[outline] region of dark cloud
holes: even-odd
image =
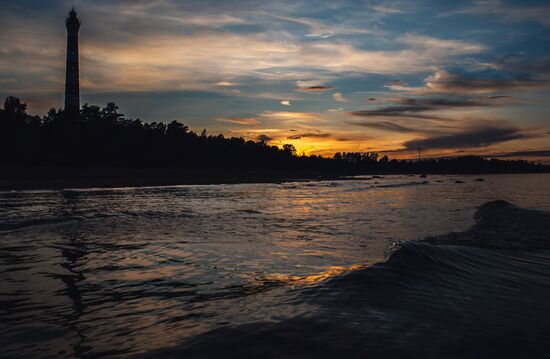
[[[262,135],[257,136],[256,140],[262,142],[267,142],[273,140],[273,138],[268,136],[264,134],[260,134]]]
[[[531,76],[527,75],[518,76],[512,79],[500,78],[488,78],[476,77],[463,74],[450,73],[445,71],[439,71],[426,79],[426,90],[434,92],[460,94],[479,93],[489,93],[493,92],[514,90],[519,91],[548,88],[550,83],[533,79]]]
[[[485,106],[489,105],[488,103],[477,100],[460,98],[460,99],[434,98],[402,98],[397,102],[403,105],[410,106],[425,106],[434,109],[449,107],[466,107]],[[504,96],[494,96],[495,99]]]
[[[394,81],[390,81],[386,86],[390,87],[393,86],[406,86],[406,84],[399,80],[392,80]]]
[[[426,119],[432,119],[435,117],[421,114],[421,112],[428,111],[434,108],[428,106],[418,105],[420,106],[390,106],[377,109],[356,111],[350,112],[351,115],[359,117],[406,117]]]
[[[334,87],[330,86],[309,86],[307,87],[299,87],[298,90],[301,91],[322,92],[334,89]]]
[[[437,109],[437,106],[419,105],[410,105],[406,106],[389,106],[371,110],[367,110],[355,111],[349,113],[352,115],[358,117],[382,117],[386,118],[390,117],[395,118],[412,118],[416,119],[439,120],[446,120],[445,118],[435,115],[429,114],[425,114],[424,112]]]
[[[499,127],[485,126],[466,130],[458,133],[443,135],[409,141],[404,144],[407,149],[448,149],[467,148],[484,147],[503,142],[518,139],[527,138],[531,137],[523,133],[519,129],[511,127]]]
[[[508,99],[513,99],[513,97],[511,96],[502,95],[498,96],[490,96],[486,98],[483,99],[486,99],[491,100]]]
[[[386,121],[380,122],[347,122],[351,124],[371,128],[387,131],[402,133],[407,133],[418,132],[416,129],[409,127]]]
[[[304,134],[299,134],[290,136],[286,139],[295,140],[297,140],[303,138],[325,138],[330,137],[330,134],[326,133],[302,133]]]
[[[351,115],[359,117],[403,117],[425,119],[442,119],[441,117],[425,114],[422,112],[451,108],[473,107],[484,106],[492,106],[497,105],[481,99],[476,99],[460,98],[456,99],[440,98],[402,98],[395,101],[398,105],[382,107],[377,109],[364,110],[351,112]]]

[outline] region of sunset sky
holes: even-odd
[[[179,120],[193,130],[264,140],[273,145],[294,144],[300,153],[330,155],[339,151],[375,151],[399,158],[416,157],[420,147],[424,156],[451,156],[459,154],[484,154],[550,162],[550,6],[547,1],[326,1],[209,1],[157,0],[129,1],[101,0],[21,0],[2,3],[0,14],[0,96],[15,95],[27,102],[31,113],[44,115],[50,107],[61,108],[63,103],[66,33],[63,20],[73,4],[82,22],[80,36],[81,102],[103,106],[108,102],[115,102],[127,116],[150,122]]]

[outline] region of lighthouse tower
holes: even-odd
[[[66,20],[67,36],[67,48],[66,71],[65,104],[65,112],[68,119],[75,120],[78,118],[80,109],[79,81],[79,66],[78,43],[78,34],[81,23],[77,16],[76,12],[73,7]]]

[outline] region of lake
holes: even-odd
[[[412,350],[423,357],[462,356],[471,352],[549,356],[550,311],[545,307],[550,296],[550,246],[548,213],[550,209],[550,174],[500,175],[360,176],[349,180],[256,184],[211,185],[0,192],[0,342],[4,356],[13,358],[175,356],[208,357],[254,356],[271,357],[330,357],[338,354],[353,357],[403,357]]]

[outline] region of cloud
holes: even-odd
[[[458,74],[454,74],[440,70],[428,77],[425,82],[426,89],[432,92],[451,93],[489,93],[508,90],[527,90],[548,87],[548,83],[519,78],[510,80],[506,79],[490,78],[479,78]]]
[[[225,118],[221,117],[216,119],[217,121],[222,122],[235,124],[244,125],[255,125],[260,123],[257,119],[253,118]]]
[[[392,100],[399,105],[386,106],[374,109],[361,110],[350,112],[351,115],[358,117],[403,117],[425,119],[442,119],[441,117],[431,114],[426,114],[423,112],[453,108],[459,108],[485,106],[495,105],[489,102],[484,101],[460,98],[455,99],[441,98],[400,98]]]
[[[372,7],[377,12],[389,14],[402,13],[402,11],[396,8],[386,6],[382,5],[376,5]]]
[[[487,106],[491,104],[486,102],[478,100],[478,99],[460,98],[451,99],[447,98],[401,98],[396,101],[399,103],[406,106],[415,106],[420,107],[424,106],[431,109],[464,107]],[[503,98],[509,98],[509,96],[493,96],[486,99],[493,100]]]
[[[287,137],[287,139],[292,140],[298,140],[302,138],[326,138],[330,137],[330,134],[326,133],[301,133],[303,134],[298,134]]]
[[[423,114],[421,112],[432,110],[433,108],[429,106],[423,105],[412,105],[410,106],[391,106],[383,107],[378,109],[366,110],[362,110],[350,112],[351,115],[358,117],[405,117],[427,119],[432,119],[436,117]]]
[[[306,36],[309,37],[326,39],[338,35],[342,35],[373,34],[376,32],[363,26],[361,27],[342,25],[340,21],[338,24],[324,22],[316,19],[305,17],[276,14],[271,12],[262,14],[285,22],[302,26],[307,28],[308,32]]]
[[[393,80],[389,82],[386,86],[406,86],[406,84],[399,80]]]
[[[413,128],[386,121],[380,122],[347,122],[354,125],[356,125],[376,129],[381,130],[400,133],[415,133],[419,132],[418,130]]]
[[[450,149],[473,148],[484,147],[503,142],[519,139],[529,138],[530,136],[523,133],[520,129],[512,127],[506,127],[484,126],[485,127],[472,128],[455,133],[436,136],[408,141],[403,144],[408,149]]]
[[[369,103],[375,103],[377,102],[376,98],[368,98],[367,101]]]
[[[331,86],[327,86],[317,85],[316,86],[298,87],[298,91],[318,92],[322,92],[334,89],[335,88]]]
[[[277,111],[263,111],[261,117],[266,119],[283,121],[290,120],[311,120],[318,119],[319,115],[312,113],[297,112]]]
[[[256,140],[260,142],[268,142],[272,140],[273,140],[273,138],[267,135],[263,134],[256,136]]]
[[[489,16],[493,19],[509,22],[534,21],[547,26],[550,26],[550,18],[548,15],[550,12],[550,6],[510,6],[498,0],[478,0],[472,2],[472,5],[451,11],[446,12],[440,15],[445,16],[456,14],[460,15]]]
[[[383,86],[392,90],[399,91],[409,91],[412,89],[408,87],[407,88],[407,84],[399,80],[393,80]]]
[[[291,104],[290,100],[283,100],[279,102],[281,103],[279,104],[286,106],[291,106]]]
[[[436,115],[423,113],[427,111],[434,110],[434,107],[423,105],[413,105],[409,106],[391,106],[383,107],[378,109],[366,110],[362,110],[350,112],[351,115],[357,117],[385,118],[389,118],[393,117],[398,118],[411,118],[416,119],[439,120],[446,120],[446,118]]]
[[[453,59],[463,47],[469,55],[475,47],[463,42],[454,48],[441,39],[434,42],[450,51],[433,52],[425,45],[431,41],[425,35],[421,41],[411,36],[404,38],[397,47],[383,50],[372,50],[352,38],[348,41],[327,39],[320,41],[304,38],[303,33],[297,30],[301,25],[310,34],[348,34],[353,35],[370,33],[364,23],[328,21],[288,15],[294,11],[274,5],[244,2],[238,6],[229,6],[223,2],[207,5],[200,2],[159,1],[150,4],[146,2],[82,2],[79,7],[83,22],[81,41],[82,90],[99,92],[195,90],[226,91],[222,88],[245,83],[252,79],[269,83],[320,77],[337,78],[342,74],[357,73],[400,74],[423,73],[426,68]],[[0,84],[0,91],[63,91],[63,75],[65,38],[62,24],[56,25],[54,10],[32,19],[27,17],[16,7],[0,15],[3,26],[0,36],[0,72],[5,72],[17,80],[14,84]],[[304,88],[305,91],[322,91],[328,88]],[[288,29],[289,22],[298,26]],[[255,30],[241,30],[247,26]],[[212,13],[213,5],[217,11]]]
[[[420,35],[407,34],[397,39],[399,41],[407,44],[415,48],[422,49],[432,54],[437,54],[435,53],[450,55],[463,55],[479,53],[486,51],[487,47],[479,43],[473,41],[469,41],[448,39],[442,39],[428,36]]]
[[[526,91],[547,89],[550,88],[550,82],[548,81],[534,79],[529,75],[517,76],[515,78],[493,77],[487,77],[487,75],[480,75],[452,73],[441,69],[436,69],[433,74],[427,77],[424,81],[424,86],[420,87],[411,87],[407,86],[398,80],[392,82],[385,86],[393,90],[418,94],[432,94],[436,93],[458,95],[485,94],[496,93],[506,91]],[[494,96],[490,97],[496,99],[500,97]]]
[[[235,86],[239,84],[237,83],[236,83],[229,81],[221,81],[217,82],[217,85],[220,86],[226,87]]]
[[[342,93],[339,92],[335,92],[333,95],[333,99],[338,102],[348,102],[348,100],[344,97]]]

